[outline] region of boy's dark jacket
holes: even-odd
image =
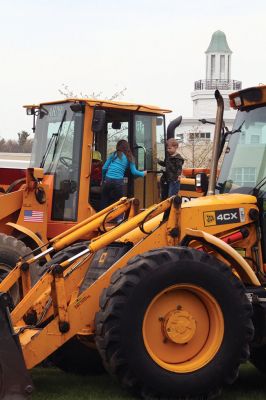
[[[158,164],[165,167],[165,170],[163,174],[164,176],[164,180],[168,182],[175,181],[177,181],[182,172],[182,166],[184,162],[184,160],[182,156],[178,153],[176,155],[172,156],[166,155],[166,157],[164,161],[158,160]]]

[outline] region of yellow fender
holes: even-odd
[[[29,237],[36,243],[37,247],[42,247],[42,251],[46,250],[46,246],[44,246],[44,243],[34,232],[23,226],[15,223],[9,222],[6,225],[10,226],[18,231],[23,233],[24,234]],[[51,259],[50,255],[46,253],[45,257],[47,261],[50,261]]]
[[[251,284],[255,286],[261,286],[261,284],[253,270],[243,257],[232,247],[217,237],[204,231],[187,228],[185,230],[186,235],[183,240],[189,239],[193,240],[202,239],[207,243],[208,243],[217,249],[221,251],[222,256],[229,261],[233,261],[235,270],[243,281]]]

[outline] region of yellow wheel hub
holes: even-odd
[[[180,344],[188,343],[193,337],[196,331],[196,321],[189,312],[181,310],[177,310],[170,312],[168,316],[164,319],[163,328],[165,337],[175,343]]]
[[[164,369],[179,373],[186,373],[196,371],[209,363],[214,357],[220,348],[224,334],[224,321],[222,312],[219,305],[214,297],[208,292],[202,288],[195,285],[186,284],[172,285],[158,294],[149,305],[145,314],[142,328],[144,344],[148,353],[153,360]]]

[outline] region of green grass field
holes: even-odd
[[[32,400],[95,400],[99,399],[103,400],[121,400],[119,399],[133,400],[134,398],[120,388],[118,384],[111,379],[107,374],[99,376],[82,377],[64,373],[57,369],[49,368],[35,368],[32,373],[35,386],[35,391]],[[266,396],[266,381],[265,376],[259,373],[255,368],[248,364],[241,368],[239,377],[235,384],[225,388],[220,398],[224,400],[265,400]]]

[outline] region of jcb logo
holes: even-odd
[[[205,212],[204,215],[204,225],[207,226],[211,226],[216,225],[215,214],[215,212]]]

